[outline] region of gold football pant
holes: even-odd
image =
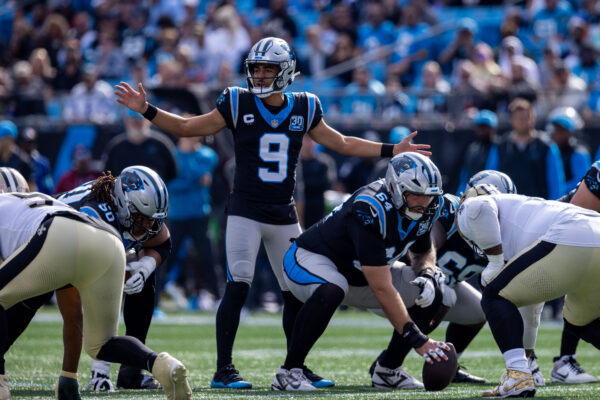
[[[117,335],[118,321],[121,303],[125,269],[125,255],[122,242],[114,235],[73,218],[59,216],[55,216],[42,224],[35,235],[26,243],[18,249],[0,265],[0,304],[5,310],[18,302],[71,284],[78,289],[81,297],[83,312],[83,342],[85,350],[94,359],[101,348],[112,336]]]

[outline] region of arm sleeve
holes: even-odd
[[[597,162],[592,165],[592,166],[586,173],[583,179],[587,187],[596,197],[600,198],[600,170]]]
[[[497,204],[489,195],[468,199],[462,204],[459,210],[457,219],[458,227],[463,236],[476,244],[482,250],[488,249],[502,243]]]
[[[548,199],[555,200],[566,193],[565,186],[565,180],[564,169],[559,150],[556,144],[552,143],[549,147],[546,157],[546,179],[548,190]]]
[[[231,93],[231,88],[228,87],[221,93],[216,102],[216,108],[221,114],[226,121],[226,125],[230,130],[234,131],[234,125],[232,119]]]

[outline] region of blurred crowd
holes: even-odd
[[[115,122],[120,116],[113,100],[112,85],[120,81],[143,82],[147,88],[185,89],[199,96],[208,91],[220,92],[226,86],[245,83],[243,61],[252,43],[265,36],[281,36],[296,50],[301,74],[292,90],[310,90],[321,97],[326,113],[366,118],[376,116],[389,120],[435,114],[456,116],[471,109],[489,109],[503,113],[511,101],[520,96],[531,101],[540,116],[555,108],[568,105],[580,110],[585,120],[600,110],[597,55],[600,44],[600,11],[597,0],[533,0],[505,5],[496,0],[371,0],[367,1],[245,0],[234,1],[178,0],[11,0],[0,4],[0,113],[13,117],[40,114],[72,121]]]

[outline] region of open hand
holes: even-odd
[[[147,108],[146,97],[146,93],[142,85],[142,83],[138,83],[138,92],[130,86],[130,85],[121,80],[120,85],[115,85],[115,92],[114,92],[117,97],[117,102],[125,106],[134,111],[141,113],[145,112]]]

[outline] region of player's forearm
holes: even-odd
[[[432,247],[429,250],[423,253],[416,253],[409,251],[409,257],[411,261],[411,266],[417,275],[421,271],[428,268],[430,269],[434,269],[436,264],[436,253],[432,245]]]
[[[188,119],[168,112],[157,107],[157,112],[156,117],[152,118],[151,122],[161,129],[174,135],[182,137],[183,136],[193,136],[189,131],[188,133],[187,124]]]
[[[377,288],[372,288],[373,291],[386,316],[392,325],[398,332],[403,333],[405,323],[412,321],[398,292],[391,284],[388,286]]]
[[[378,142],[374,142],[356,137],[344,136],[342,142],[336,150],[338,153],[350,156],[369,157],[380,157],[381,155],[382,143]]]

